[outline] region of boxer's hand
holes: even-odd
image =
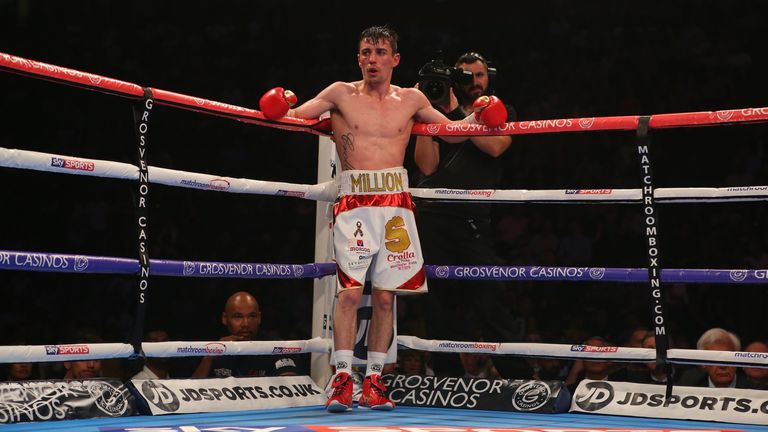
[[[483,124],[491,128],[494,128],[500,126],[506,122],[508,114],[504,105],[498,97],[494,96],[481,96],[474,101],[473,106],[476,118]]]
[[[266,118],[272,120],[276,120],[284,117],[290,108],[297,102],[297,98],[295,94],[289,90],[284,90],[281,86],[270,90],[261,97],[259,103],[260,109]]]

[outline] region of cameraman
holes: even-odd
[[[503,282],[491,281],[473,282],[429,279],[430,295],[425,298],[426,331],[429,338],[463,341],[515,342],[524,338],[525,326],[523,319],[514,316],[504,300],[508,294]],[[495,254],[490,203],[453,203],[420,201],[417,221],[426,263],[438,265],[500,265],[501,261]],[[501,180],[501,167],[498,159],[512,143],[512,136],[474,136],[459,144],[447,144],[439,138],[420,136],[416,140],[414,158],[421,175],[417,186],[427,188],[482,189],[497,189]],[[492,94],[489,85],[489,69],[486,61],[479,53],[469,52],[459,57],[455,66],[472,73],[471,80],[466,76],[463,84],[453,79],[448,102],[432,100],[436,108],[443,111],[451,119],[461,119],[473,110],[473,101],[479,96]],[[495,367],[503,378],[530,378],[532,374],[524,361],[502,356],[492,356]],[[464,376],[464,370],[457,354],[433,353],[433,368],[437,376]],[[516,121],[516,112],[512,106],[507,105],[508,121]],[[420,88],[429,95],[429,82],[421,81]]]

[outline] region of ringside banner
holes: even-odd
[[[131,416],[135,414],[135,401],[129,391],[119,380],[102,379],[92,380],[72,380],[9,382],[0,383],[0,423],[13,423],[22,422]]]
[[[326,397],[323,391],[307,376],[285,376],[281,377],[237,378],[234,377],[192,380],[188,379],[131,380],[139,396],[145,400],[151,414],[158,415],[181,413],[215,412],[324,405]]]
[[[488,410],[551,413],[566,412],[570,403],[570,393],[562,382],[554,381],[496,380],[467,378],[426,376],[384,375],[384,382],[388,389],[388,395],[396,404],[408,406],[435,407]]]
[[[583,380],[579,384],[573,396],[570,412],[576,412],[658,418],[700,420],[752,424],[768,424],[768,392],[763,391],[729,388],[712,388],[675,386],[668,406],[664,407],[665,399],[665,387],[656,385],[601,381]]]

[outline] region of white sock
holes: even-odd
[[[335,353],[336,369],[336,373],[345,372],[349,374],[353,373],[352,372],[353,350],[336,350]]]
[[[387,353],[383,352],[373,352],[369,351],[367,355],[367,362],[366,377],[375,374],[382,374],[383,369],[386,359]]]

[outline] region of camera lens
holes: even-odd
[[[429,81],[426,81],[420,88],[427,97],[431,103],[438,103],[443,101],[447,97],[448,93],[448,87],[445,82],[438,80],[433,80]]]

